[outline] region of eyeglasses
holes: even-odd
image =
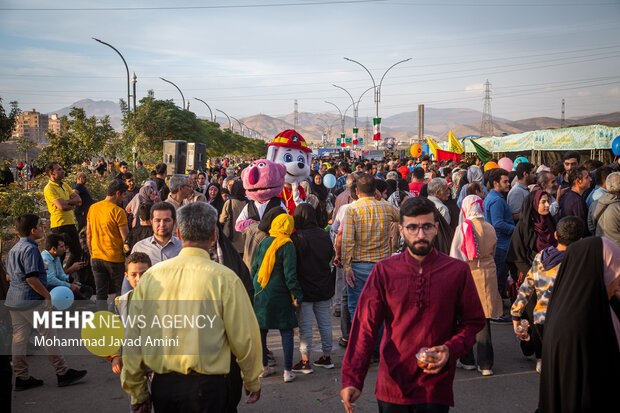
[[[435,224],[431,223],[425,223],[421,225],[411,224],[406,226],[405,228],[409,234],[414,235],[418,234],[420,229],[426,234],[427,234],[433,231],[432,230],[436,229]]]

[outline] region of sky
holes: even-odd
[[[117,101],[127,96],[126,73],[121,59],[113,50],[91,39],[95,37],[115,46],[126,59],[130,72],[137,74],[137,100],[153,90],[157,99],[172,99],[181,106],[180,92],[159,77],[175,82],[198,116],[209,116],[207,107],[193,98],[204,100],[211,106],[239,118],[261,113],[276,116],[293,112],[296,99],[299,112],[338,112],[331,102],[344,112],[352,102],[350,97],[333,83],[347,89],[359,106],[359,118],[374,117],[376,109],[372,91],[361,94],[374,86],[371,77],[360,65],[343,59],[348,56],[366,66],[378,85],[383,75],[378,114],[383,117],[416,110],[419,103],[429,108],[468,108],[483,111],[483,83],[490,81],[492,116],[513,120],[541,116],[560,117],[562,98],[566,103],[566,117],[620,111],[620,0],[341,0],[180,0],[173,2],[160,0],[58,1],[0,0],[0,96],[6,109],[10,101],[17,100],[21,109],[49,113],[82,99]],[[412,58],[389,69],[394,63]]]

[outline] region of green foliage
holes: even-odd
[[[116,138],[117,134],[111,126],[108,116],[98,120],[95,116],[87,117],[83,109],[73,107],[69,115],[70,119],[66,116],[62,116],[62,128],[58,134],[48,132],[49,145],[43,149],[42,160],[46,162],[52,161],[57,161],[66,168],[92,158],[100,154],[108,142]]]
[[[140,104],[136,109],[136,113],[128,112],[126,104],[120,102],[124,113],[123,124],[125,128],[124,141],[126,148],[136,147],[140,159],[154,158],[160,160],[162,156],[163,140],[178,139],[193,142],[205,143],[207,147],[207,156],[211,157],[227,155],[250,156],[262,156],[266,153],[267,145],[262,141],[243,137],[228,130],[219,130],[219,124],[196,118],[195,113],[177,107],[172,100],[159,100],[155,99],[153,92],[149,91],[148,96],[140,100]]]
[[[0,142],[4,142],[10,138],[15,124],[16,118],[21,112],[18,106],[18,102],[14,101],[10,102],[11,108],[10,114],[7,116],[4,108],[2,104],[2,99],[0,96]]]
[[[33,213],[40,214],[42,210],[45,210],[45,205],[43,195],[41,192],[37,192],[26,190],[20,185],[13,183],[0,192],[0,216],[3,218],[10,217],[15,218],[24,213]]]
[[[34,148],[36,145],[33,141],[26,137],[22,136],[20,136],[17,141],[17,148],[18,152],[22,154],[25,158],[28,163],[29,158],[28,155],[30,150]]]

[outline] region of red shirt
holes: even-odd
[[[293,198],[292,189],[285,185],[282,192],[280,193],[279,197],[283,199],[287,209],[289,215],[293,216],[296,208],[295,202]],[[304,189],[300,186],[298,186],[299,194],[301,199],[305,201],[306,195]]]
[[[421,188],[423,187],[424,183],[425,182],[411,182],[409,185],[409,191],[415,196],[419,196]]]
[[[435,249],[422,261],[420,274],[418,262],[406,251],[381,261],[376,265],[367,280],[358,302],[341,371],[343,388],[351,386],[362,390],[380,326],[384,323],[385,328],[380,348],[381,355],[375,392],[377,399],[391,403],[406,405],[432,403],[453,406],[454,402],[452,387],[457,359],[465,354],[473,347],[476,333],[484,327],[486,321],[476,288],[468,264],[444,254]],[[418,368],[415,355],[423,347],[445,345],[449,348],[449,359],[444,369],[437,374],[427,374]]]

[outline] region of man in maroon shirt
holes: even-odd
[[[381,324],[385,328],[380,348],[381,354],[375,392],[381,413],[408,412],[413,410],[417,413],[447,412],[454,403],[452,387],[457,360],[473,347],[476,333],[485,326],[485,318],[469,267],[466,263],[450,257],[433,248],[433,241],[438,231],[438,216],[432,202],[423,197],[409,198],[400,209],[400,231],[405,240],[407,250],[377,263],[369,277],[359,299],[342,368],[342,399],[348,413],[353,412],[353,403],[360,395]],[[422,369],[417,366],[416,354],[424,346],[437,353],[437,361]]]

